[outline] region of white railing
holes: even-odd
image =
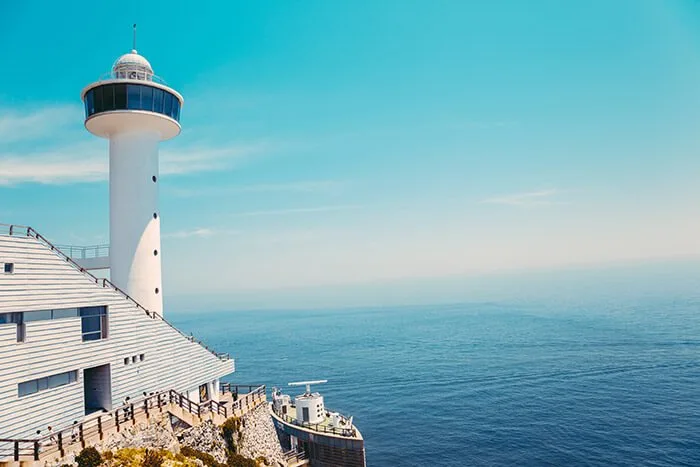
[[[73,259],[86,259],[107,257],[109,256],[110,248],[109,244],[85,246],[65,245],[58,245],[57,243],[56,247],[62,252]]]
[[[112,71],[105,73],[98,78],[98,82],[112,80],[127,80],[148,81],[167,86],[167,82],[162,78],[154,74],[140,70],[127,70],[121,71]]]

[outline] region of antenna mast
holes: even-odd
[[[133,45],[132,49],[135,54],[136,51],[136,28],[137,26],[134,22],[133,27]]]

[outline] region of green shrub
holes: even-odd
[[[188,446],[183,446],[180,450],[180,454],[186,457],[196,458],[200,460],[208,467],[225,467],[225,464],[219,463],[212,455],[194,449]]]
[[[102,458],[99,452],[93,447],[86,447],[76,456],[75,460],[79,467],[95,467],[99,466],[102,462]]]
[[[161,467],[163,463],[163,456],[160,452],[156,450],[146,449],[142,463],[142,467]]]
[[[237,453],[237,442],[240,438],[241,419],[237,417],[232,417],[227,419],[221,427],[222,431],[222,435],[227,445],[227,449],[229,453]]]
[[[257,464],[255,460],[247,458],[241,455],[233,453],[229,453],[227,464],[228,467],[257,467]]]

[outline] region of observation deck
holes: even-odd
[[[171,139],[180,133],[180,113],[184,100],[180,94],[166,84],[165,80],[154,74],[149,62],[134,50],[120,57],[115,63],[111,71],[103,75],[95,82],[89,85],[81,92],[85,113],[85,126],[92,134],[109,139],[114,134],[132,131],[139,131],[145,128],[159,133],[161,140]]]

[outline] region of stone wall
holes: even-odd
[[[243,425],[242,430],[243,435],[238,447],[239,454],[249,458],[265,457],[272,466],[286,466],[286,464],[271,416],[269,412],[268,404],[261,404],[242,418]]]

